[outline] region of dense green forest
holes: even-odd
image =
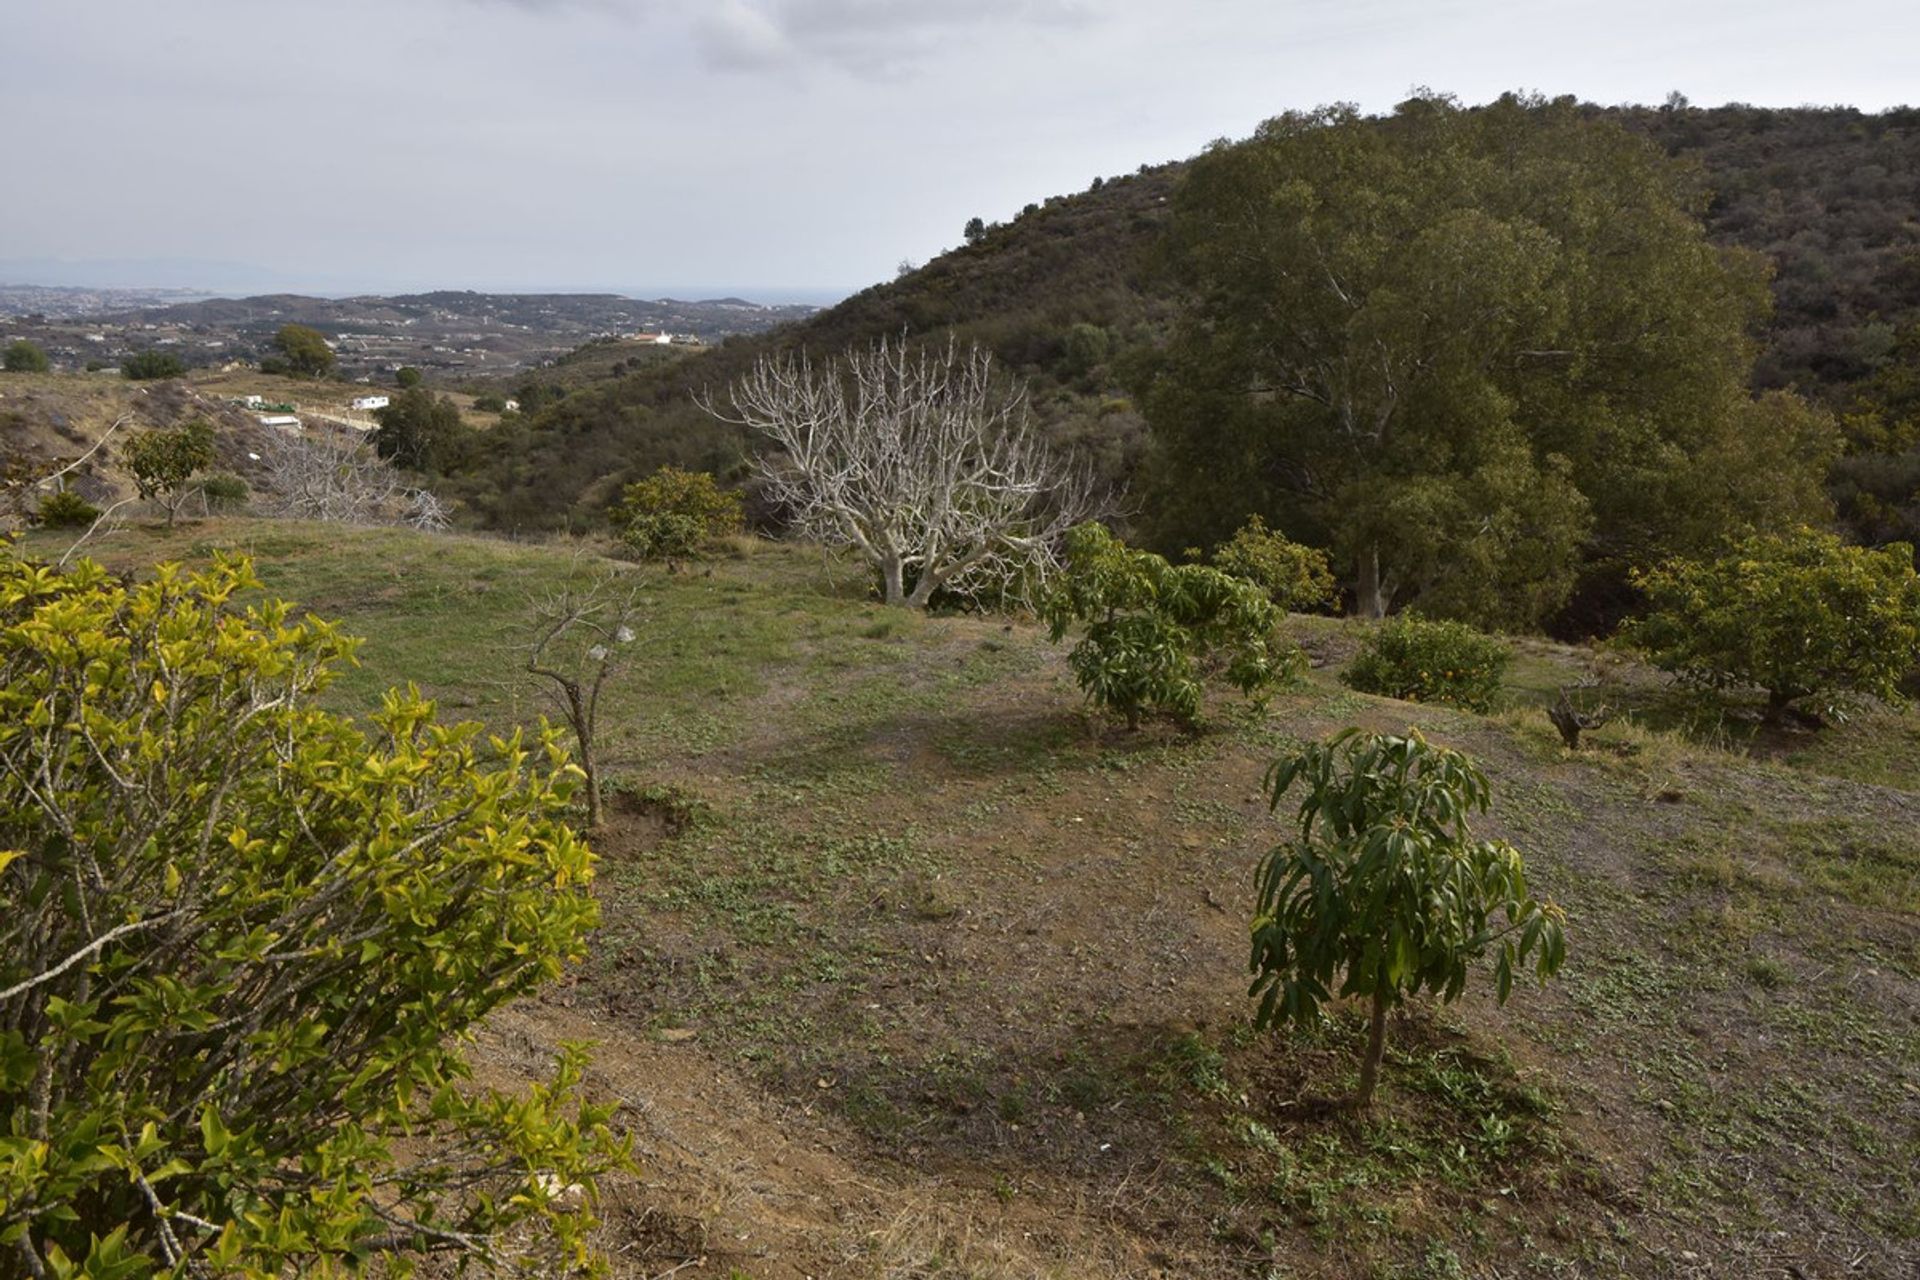
[[[801,348],[823,355],[891,333],[953,332],[989,347],[1008,370],[1029,383],[1034,415],[1055,440],[1085,449],[1105,478],[1139,497],[1151,440],[1138,400],[1193,286],[1170,264],[1166,230],[1192,161],[1095,181],[1084,193],[1048,198],[1005,224],[971,227],[966,243],[893,281],[874,286],[807,321],[657,368],[613,370],[587,385],[530,387],[521,415],[509,415],[453,489],[487,527],[522,531],[596,523],[622,485],[669,462],[743,480],[752,440],[705,414],[694,401],[702,389],[719,389],[767,351]],[[1770,265],[1772,306],[1752,308],[1744,321],[1757,346],[1749,378],[1753,390],[1790,389],[1838,417],[1846,454],[1832,465],[1828,488],[1849,531],[1869,542],[1911,537],[1919,530],[1920,330],[1920,109],[1870,114],[1843,108],[1692,107],[1677,99],[1660,108],[1576,108],[1584,116],[1614,120],[1676,159],[1671,181],[1686,189],[1714,244],[1763,254]]]

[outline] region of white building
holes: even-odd
[[[299,430],[302,426],[301,421],[297,416],[289,414],[268,414],[258,416],[258,421],[262,426],[283,429]]]
[[[388,407],[390,403],[390,396],[383,394],[357,396],[351,400],[351,409],[358,411],[368,411]]]

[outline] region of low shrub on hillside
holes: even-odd
[[[35,519],[41,526],[51,528],[83,528],[91,526],[99,517],[101,510],[74,491],[63,489],[43,496],[36,507]]]
[[[1228,540],[1213,551],[1212,562],[1220,570],[1259,585],[1279,609],[1301,612],[1323,607],[1333,599],[1335,586],[1326,552],[1291,541],[1278,531],[1268,529],[1261,517],[1255,514]]]
[[[0,364],[7,372],[43,373],[50,370],[50,361],[42,349],[27,339],[17,339],[6,348]]]
[[[1167,712],[1189,721],[1199,713],[1203,665],[1218,670],[1228,683],[1254,699],[1298,678],[1306,662],[1300,649],[1274,634],[1282,615],[1258,586],[1205,565],[1174,566],[1158,555],[1129,548],[1098,523],[1079,525],[1068,534],[1065,570],[1041,607],[1056,643],[1074,622],[1086,623],[1085,634],[1068,662],[1088,700],[1124,715],[1132,728],[1149,712]]]
[[[738,492],[720,489],[711,473],[687,471],[666,465],[644,480],[628,485],[612,515],[620,539],[643,559],[677,559],[694,555],[711,543],[739,532],[742,526],[742,503]]]
[[[1912,547],[1898,542],[1876,550],[1847,545],[1832,534],[1803,528],[1794,534],[1753,536],[1711,561],[1673,560],[1634,578],[1650,603],[1649,613],[1626,631],[1625,639],[1647,652],[1650,662],[1691,684],[1714,689],[1751,687],[1768,693],[1768,718],[1776,720],[1803,701],[1820,713],[1839,715],[1864,696],[1898,702],[1902,681],[1920,660],[1920,575],[1915,574]]]
[[[250,496],[250,489],[244,478],[229,472],[220,472],[209,476],[201,482],[200,489],[210,511],[220,512],[237,511],[245,506]]]
[[[150,349],[133,354],[124,360],[120,367],[124,378],[139,381],[178,377],[185,373],[185,365],[179,358],[171,354]]]
[[[1477,712],[1489,711],[1513,654],[1508,644],[1459,622],[1427,618],[1410,612],[1383,622],[1368,638],[1342,677],[1344,683],[1359,691],[1415,702],[1439,703]]]

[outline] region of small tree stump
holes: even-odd
[[[1547,710],[1548,717],[1559,732],[1570,752],[1579,750],[1580,735],[1585,730],[1598,728],[1612,719],[1612,711],[1604,705],[1589,712],[1582,712],[1573,704],[1568,687],[1560,686],[1558,700]]]

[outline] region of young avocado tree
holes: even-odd
[[[603,1109],[580,1101],[580,1056],[569,1050],[554,1080],[513,1097],[472,1081],[462,1036],[494,1009],[547,983],[581,955],[596,916],[590,852],[563,820],[576,775],[556,740],[487,739],[476,725],[441,725],[416,691],[392,692],[363,724],[324,709],[315,700],[356,647],[332,625],[256,595],[261,584],[243,561],[221,560],[204,572],[163,565],[133,585],[84,559],[65,572],[0,549],[0,1117],[0,1276],[29,1277],[404,1275],[427,1252],[552,1276],[587,1270],[593,1179],[627,1160]]]
[[[1275,810],[1297,782],[1303,786],[1295,838],[1275,846],[1259,865],[1251,960],[1257,1026],[1312,1022],[1329,998],[1361,997],[1371,1005],[1370,1033],[1354,1107],[1371,1105],[1384,1046],[1387,1011],[1425,989],[1447,1003],[1462,994],[1471,962],[1494,951],[1496,996],[1504,1004],[1517,973],[1530,959],[1542,983],[1562,965],[1565,949],[1562,910],[1529,894],[1521,855],[1507,843],[1472,838],[1468,815],[1488,809],[1489,784],[1471,759],[1460,752],[1430,744],[1415,730],[1396,737],[1350,728],[1278,762],[1267,776],[1271,805]]]
[[[193,492],[191,479],[215,461],[212,426],[202,418],[179,427],[148,430],[130,439],[124,448],[124,462],[134,478],[140,496],[160,503],[166,512],[168,529],[174,526],[178,512]]]
[[[1790,534],[1752,536],[1714,561],[1671,560],[1634,578],[1648,600],[1649,612],[1627,630],[1629,640],[1647,652],[1652,663],[1688,683],[1712,689],[1756,687],[1767,693],[1767,721],[1777,723],[1806,701],[1815,711],[1840,718],[1862,697],[1901,701],[1901,682],[1920,660],[1920,583],[1910,546],[1901,542],[1874,549],[1846,545],[1831,534],[1804,527]]]
[[[766,435],[778,450],[760,465],[769,491],[802,534],[828,545],[854,548],[874,566],[885,603],[924,609],[938,592],[965,593],[1051,572],[1062,534],[1098,512],[1089,470],[1051,450],[1030,425],[1024,388],[1003,384],[984,348],[919,347],[884,339],[816,369],[804,355],[764,356],[727,390],[724,405],[704,401],[708,413]]]
[[[1065,569],[1043,599],[1041,611],[1057,644],[1075,623],[1086,624],[1083,636],[1067,660],[1088,700],[1125,716],[1130,729],[1137,729],[1145,714],[1165,711],[1190,722],[1199,712],[1202,689],[1200,663],[1219,666],[1226,681],[1254,699],[1297,678],[1306,664],[1299,648],[1274,634],[1282,615],[1260,585],[1204,565],[1173,565],[1158,555],[1128,547],[1097,522],[1074,527],[1065,538]]]

